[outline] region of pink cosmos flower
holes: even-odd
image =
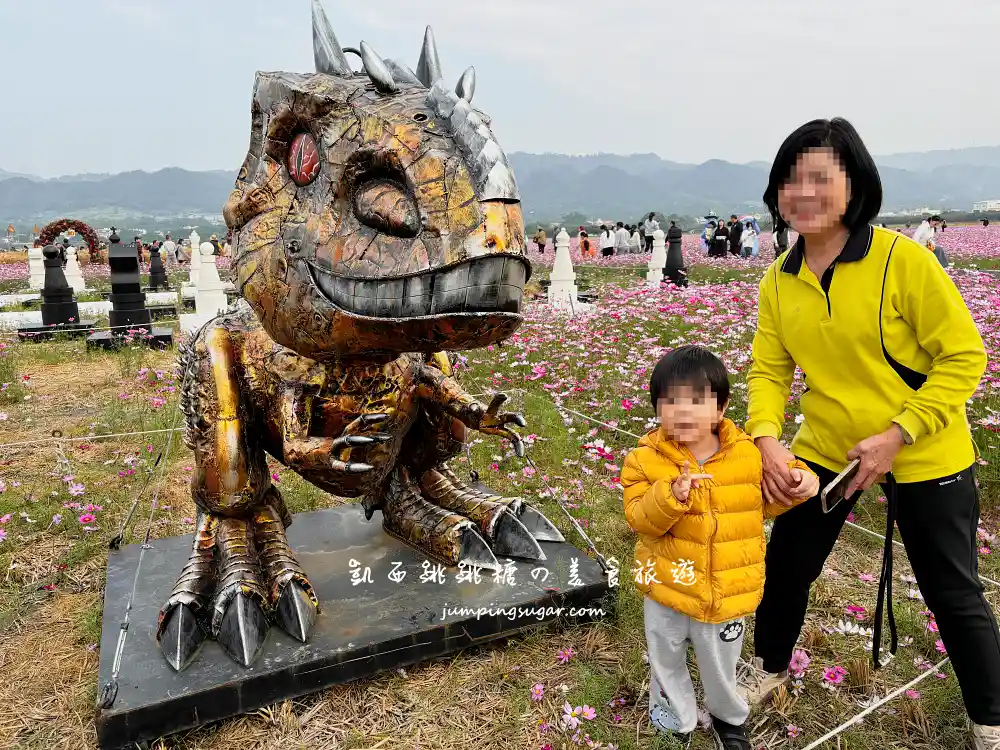
[[[823,680],[831,685],[838,685],[842,684],[847,673],[846,669],[840,666],[834,666],[823,669]]]
[[[863,606],[857,605],[850,605],[845,608],[845,613],[852,616],[859,621],[864,621],[866,614],[866,610]]]
[[[81,515],[78,519],[79,523],[86,525],[93,523],[96,519],[94,515],[88,513]]]
[[[585,704],[582,708],[581,714],[584,719],[588,720],[593,720],[596,716],[596,710],[588,705]]]
[[[800,649],[796,649],[793,653],[788,667],[789,671],[796,679],[800,679],[805,673],[811,663],[811,659],[807,653]]]
[[[875,582],[876,578],[873,574],[867,573],[859,574],[858,579],[863,582],[870,583]]]
[[[582,712],[582,707],[573,707],[567,702],[565,702],[563,708],[562,722],[565,728],[572,730],[574,730],[578,728],[580,724],[580,716]]]
[[[545,689],[543,683],[537,683],[531,688],[531,692],[530,694],[531,700],[537,702],[542,700],[545,693]]]
[[[565,647],[567,648],[560,649],[557,653],[557,658],[560,663],[565,664],[569,662],[575,654],[575,650],[571,647]]]
[[[942,654],[947,654],[946,648],[941,639],[938,639],[935,644],[935,647],[938,652]]]
[[[786,726],[787,737],[791,739],[797,738],[800,735],[801,731],[800,727],[791,724]]]
[[[916,701],[920,700],[921,696],[920,692],[916,690],[912,689],[908,689],[904,693],[906,697],[912,700]]]

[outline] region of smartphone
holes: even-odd
[[[845,499],[845,493],[850,483],[859,471],[860,463],[860,459],[855,459],[831,482],[822,490],[821,497],[822,507],[824,513],[830,513],[839,503]]]

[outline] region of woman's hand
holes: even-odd
[[[763,466],[762,492],[769,503],[778,504],[786,508],[791,508],[799,498],[795,494],[797,482],[792,476],[789,464],[795,461],[795,456],[780,444],[777,439],[769,437],[762,437],[754,441],[762,456]]]
[[[889,430],[861,441],[847,455],[848,460],[861,459],[859,470],[845,492],[845,498],[849,498],[858,490],[863,492],[876,483],[878,479],[891,471],[894,460],[905,443],[900,429],[894,424]]]

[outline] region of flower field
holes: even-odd
[[[453,657],[354,683],[161,741],[159,750],[309,748],[593,748],[664,749],[672,746],[648,728],[642,604],[629,575],[634,538],[623,517],[618,473],[625,455],[653,422],[646,388],[651,367],[662,353],[681,343],[701,343],[719,353],[733,373],[732,418],[743,422],[758,281],[773,251],[765,235],[759,259],[705,259],[694,235],[684,239],[692,284],[687,290],[648,289],[643,282],[647,255],[577,262],[578,284],[600,293],[594,314],[577,318],[555,315],[542,301],[529,304],[526,324],[504,345],[463,353],[459,376],[473,394],[505,391],[529,422],[523,433],[537,472],[498,440],[476,435],[470,459],[485,483],[536,502],[575,545],[586,547],[555,503],[558,496],[604,556],[621,562],[615,614],[596,625],[544,628]],[[97,657],[107,546],[164,450],[162,481],[154,474],[129,541],[140,539],[149,517],[153,537],[189,533],[195,513],[188,492],[193,457],[170,430],[178,424],[172,353],[125,349],[115,354],[87,353],[82,340],[27,344],[0,333],[0,663],[12,678],[0,682],[0,746],[34,750],[94,748],[93,710],[97,692]],[[950,667],[936,668],[946,654],[901,551],[897,555],[896,614],[902,640],[898,656],[884,669],[872,672],[869,653],[881,542],[862,530],[885,530],[881,498],[871,492],[856,509],[855,528],[846,528],[812,594],[809,619],[792,662],[793,686],[749,719],[756,748],[802,748],[885,695],[929,670],[930,677],[843,732],[838,748],[963,748],[966,722],[957,683]],[[1000,227],[951,227],[939,237],[955,266],[950,272],[975,317],[990,352],[989,370],[968,409],[982,457],[978,473],[983,499],[979,554],[982,575],[1000,582],[1000,273]],[[293,513],[336,502],[276,463],[271,468]],[[27,284],[26,263],[0,264],[0,288],[11,292]],[[86,266],[94,287],[107,287],[107,266]],[[536,278],[546,278],[552,248],[542,260],[532,251]],[[791,438],[798,412],[795,396],[788,406],[785,438]],[[988,600],[1000,611],[1000,585],[986,584]],[[693,748],[713,748],[709,734],[698,732]],[[469,471],[464,457],[455,469]]]

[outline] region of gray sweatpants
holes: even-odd
[[[693,731],[697,725],[697,706],[695,692],[687,666],[688,643],[692,643],[705,697],[706,708],[711,715],[729,724],[742,725],[750,714],[748,704],[737,692],[737,664],[742,648],[744,627],[742,619],[720,624],[702,623],[647,598],[644,603],[645,629],[650,670],[650,717],[654,727],[663,731],[685,733]]]

